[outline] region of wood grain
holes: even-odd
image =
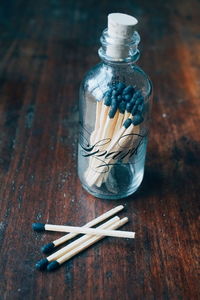
[[[198,0],[168,1],[98,1],[90,0],[64,1],[54,0],[46,1],[18,0],[14,1],[1,1],[0,20],[0,185],[0,299],[21,299],[117,300],[148,299],[200,299],[198,254],[199,256],[199,239],[200,145],[199,125],[200,115],[199,95],[200,91],[200,25],[200,4]],[[97,51],[99,44],[99,37],[106,24],[106,15],[114,10],[132,14],[139,19],[138,29],[142,38],[141,46],[142,54],[139,64],[150,76],[154,85],[154,101],[151,133],[145,177],[140,190],[132,196],[121,201],[108,201],[96,199],[83,190],[78,179],[76,169],[76,157],[78,114],[78,90],[80,82],[85,72],[98,61]],[[130,222],[123,229],[136,231],[136,241],[111,238],[107,238],[63,265],[61,269],[54,273],[40,273],[34,269],[35,262],[41,258],[40,247],[61,235],[53,233],[40,234],[32,232],[31,223],[37,221],[80,226],[118,204],[124,204],[127,210],[119,216],[129,216]]]

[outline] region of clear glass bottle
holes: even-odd
[[[88,72],[82,82],[80,90],[80,105],[79,107],[80,117],[78,155],[78,171],[79,177],[84,188],[91,194],[98,198],[111,199],[118,199],[126,197],[135,192],[141,184],[143,178],[151,107],[152,91],[152,86],[148,77],[141,68],[136,65],[139,55],[138,45],[140,41],[139,34],[135,31],[130,36],[120,39],[109,35],[108,29],[104,30],[100,39],[102,46],[99,50],[99,55],[102,61]]]

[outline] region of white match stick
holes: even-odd
[[[89,228],[96,225],[114,215],[120,211],[124,209],[124,206],[122,205],[120,205],[110,210],[96,218],[84,225],[83,227],[88,228]],[[73,238],[79,234],[74,233],[70,233],[66,235],[57,240],[56,239],[55,246],[56,246],[60,245],[60,241],[66,241]],[[59,243],[58,241],[59,239]]]
[[[105,140],[105,141],[110,139],[114,136],[113,135],[118,118],[119,112],[120,111],[116,111],[116,112],[113,118],[110,118],[109,115],[107,116],[106,121],[104,125],[103,127],[102,125],[101,133],[99,133],[98,138],[100,140]],[[92,168],[90,167],[95,168],[96,164],[98,164],[98,161],[95,160],[94,157],[91,157],[88,169],[85,173],[85,177],[87,182],[87,178],[90,178],[90,172],[93,171],[89,169]],[[106,150],[107,144],[106,142],[104,146],[101,146],[101,151],[102,151]]]
[[[51,262],[47,267],[47,270],[50,271],[55,269],[59,267],[60,265],[68,260],[77,254],[84,250],[98,241],[104,238],[106,236],[95,236],[93,237],[92,237],[87,241],[69,252],[62,256],[56,260]],[[121,220],[118,221],[114,224],[108,227],[110,231],[112,231],[122,226],[126,223],[128,222],[128,218],[126,217]]]
[[[101,101],[97,101],[96,108],[96,114],[95,125],[94,130],[91,135],[90,140],[91,145],[93,145],[95,142],[96,134],[97,136],[100,125],[100,118],[102,106],[103,105],[102,103],[102,99]]]
[[[45,224],[45,230],[49,231],[64,232],[70,232],[82,234],[97,235],[104,236],[108,236],[126,238],[134,238],[135,236],[135,232],[123,231],[105,230],[93,228],[80,227],[72,226],[55,225],[49,224]]]
[[[100,138],[102,134],[104,127],[104,123],[105,125],[106,120],[110,107],[111,106],[107,106],[104,104],[103,103],[100,116],[99,121],[99,128],[95,141],[98,141]]]
[[[137,141],[138,136],[137,136],[140,132],[140,125],[136,125],[138,126],[134,126],[132,133],[132,137],[129,139],[128,139],[127,143],[128,143],[130,148],[133,147],[133,144],[136,139]],[[102,184],[102,183],[106,181],[109,174],[109,172],[105,172],[107,173],[103,173],[101,177],[100,175],[99,178],[96,182],[96,186],[100,187]],[[127,156],[123,159],[123,163],[125,164],[128,163],[129,159],[129,157]],[[114,161],[115,160],[109,159],[109,164],[112,164]],[[118,151],[116,150],[120,151],[117,149],[112,149],[112,151]],[[124,145],[126,143],[123,143],[123,147]],[[111,167],[112,169],[112,166]]]
[[[81,237],[68,245],[57,251],[51,255],[47,257],[48,262],[55,260],[68,252],[72,250],[78,246],[82,244],[88,240],[92,238],[91,235],[85,235]],[[114,217],[100,226],[96,227],[99,229],[106,229],[108,228],[115,223],[121,219],[117,216],[115,217]]]
[[[104,130],[104,127],[107,117],[110,107],[102,103],[101,108],[100,114],[98,116],[98,120],[95,121],[96,124],[99,124],[99,126],[97,130],[96,129],[94,134],[93,132],[92,135],[91,140],[90,140],[93,145],[101,139],[102,134]],[[85,177],[86,179],[90,171],[90,168],[93,163],[93,161],[94,157],[92,155],[90,158],[89,156],[89,161],[88,168],[85,172]],[[97,119],[97,110],[99,111],[98,107],[96,110],[96,117]]]
[[[116,123],[113,134],[113,138],[114,140],[115,136],[117,136],[119,131],[122,127],[124,122],[125,122],[126,119],[131,118],[132,118],[132,114],[131,116],[130,112],[125,111],[124,113],[119,113],[117,122]],[[108,176],[110,171],[109,172],[103,173],[100,177],[96,182],[97,183],[95,183],[97,187],[100,187],[101,186],[103,182],[105,182]],[[118,150],[119,151],[117,148],[116,151]]]
[[[106,122],[104,126],[102,135],[101,138],[100,136],[101,140],[109,138],[113,138],[112,137],[116,123],[118,118],[119,113],[118,110],[115,114],[114,118],[109,118],[111,117],[107,116]]]
[[[114,133],[113,131],[113,136],[114,138],[115,134],[117,134],[117,133],[123,125],[124,113],[119,113],[117,122],[115,126]]]
[[[86,225],[82,226],[88,228],[94,226],[108,218],[114,215],[125,208],[123,205],[120,205],[104,213],[98,217],[85,224]],[[73,238],[79,234],[75,233],[68,233],[70,234],[65,235],[62,237],[53,241],[54,242],[49,243],[46,245],[42,247],[42,251],[47,254],[50,250],[51,251],[57,246]]]
[[[126,136],[128,136],[132,133],[134,126],[132,123],[128,128],[124,127],[124,126],[120,129],[118,133],[113,139],[109,145],[107,149],[107,153],[110,153],[108,152],[113,151],[117,143],[122,136],[124,136],[124,139],[121,146],[123,146],[126,142]],[[112,157],[107,160],[106,161],[106,165],[101,167],[101,173],[96,173],[98,172],[93,171],[93,173],[90,172],[91,176],[90,177],[87,181],[87,184],[91,186],[101,177],[102,177],[103,172],[106,170],[107,166],[108,165],[111,160],[112,162]]]

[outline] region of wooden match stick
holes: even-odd
[[[67,253],[56,260],[52,261],[47,267],[48,272],[49,271],[52,271],[58,268],[62,264],[77,254],[86,249],[98,241],[106,237],[104,236],[94,236],[84,243]],[[128,218],[126,217],[121,220],[118,221],[114,224],[108,227],[111,231],[116,229],[122,226],[126,223],[128,222]]]
[[[96,110],[96,112],[95,129],[91,136],[90,142],[94,145],[95,143],[99,141],[102,135],[102,133],[104,129],[104,125],[106,121],[108,113],[109,113],[111,102],[111,95],[108,93],[107,92],[102,102],[101,109],[97,107]],[[90,171],[90,166],[92,165],[93,161],[93,157],[90,157],[89,159],[89,163],[88,168],[85,173],[85,177],[87,177],[87,175]],[[98,102],[97,105],[98,107]]]
[[[103,127],[102,125],[102,129],[100,135],[97,137],[101,140],[108,140],[108,141],[112,139],[115,129],[116,125],[118,121],[119,112],[117,108],[117,104],[115,99],[113,99],[112,102],[110,110],[105,123]],[[91,158],[88,169],[85,173],[85,177],[87,182],[89,177],[90,179],[92,171],[91,169],[91,165],[94,169],[98,163],[99,162],[95,160],[94,157],[91,157]],[[106,150],[107,144],[106,142],[105,145],[101,147],[101,151],[102,151]]]
[[[116,135],[118,135],[118,133],[121,128],[126,120],[131,117],[131,112],[133,105],[134,104],[127,103],[123,101],[119,104],[119,113],[117,123],[116,123],[112,138],[115,138]],[[102,175],[95,183],[97,187],[99,187],[103,184],[102,183],[106,181],[109,174],[109,172],[107,172],[103,174]]]
[[[139,126],[134,126],[132,133],[132,137],[130,139],[126,139],[129,141],[127,141],[129,145],[130,149],[133,145],[135,139],[136,141],[138,134],[139,136],[140,130],[140,126],[138,125]],[[105,172],[107,173],[103,173],[96,182],[96,186],[100,187],[102,184],[102,183],[106,181],[108,176],[109,176],[109,172]],[[129,159],[129,157],[127,156],[122,160],[124,164],[128,163]],[[112,160],[109,160],[109,163],[111,166],[112,169],[112,163],[114,162],[113,158]],[[126,143],[123,143],[123,147],[124,145]],[[111,150],[114,151],[114,149]],[[118,150],[117,148],[116,151]]]
[[[125,112],[119,111],[118,120],[117,120],[113,134],[114,137],[116,134],[120,129],[123,125],[124,113]]]
[[[96,218],[85,224],[83,227],[87,227],[88,228],[94,226],[108,218],[112,216],[125,208],[123,205],[120,205],[108,211]],[[43,246],[41,249],[43,253],[47,253],[51,252],[54,248],[67,241],[73,238],[79,234],[74,233],[70,233],[54,241]],[[37,225],[35,225],[35,226],[37,229]],[[39,228],[41,227],[39,224]],[[32,226],[34,227],[34,225]]]
[[[45,224],[43,228],[47,231],[66,232],[70,232],[74,233],[83,234],[106,236],[118,237],[125,238],[134,238],[135,236],[135,232],[123,231],[108,230],[104,230],[93,228],[79,227],[73,226],[57,225],[49,224]]]
[[[122,141],[122,145],[125,145],[126,141],[126,136],[128,136],[132,133],[134,126],[132,123],[132,121],[130,118],[126,120],[123,126],[119,131],[118,133],[113,139],[109,145],[107,149],[107,153],[113,151],[120,138],[123,136],[125,137],[123,143]],[[99,173],[95,172],[94,170],[92,175],[90,171],[91,176],[90,177],[87,181],[87,184],[91,186],[101,177],[102,177],[103,172],[106,170],[107,166],[112,159],[112,157],[111,157],[106,161],[106,165],[102,166],[101,169],[101,173]]]
[[[50,262],[57,259],[68,252],[72,250],[78,246],[82,244],[91,238],[91,235],[85,235],[81,237],[68,245],[59,250],[46,258],[42,259],[35,264],[36,268],[40,270],[44,270],[48,264]],[[96,227],[99,229],[104,229],[108,228],[115,223],[121,219],[117,216],[102,224],[103,225]]]
[[[99,121],[98,119],[99,126],[99,130],[97,132],[96,139],[92,142],[99,140],[102,134],[104,127],[101,125],[105,124],[106,120],[110,107],[110,102],[109,98],[107,102],[107,98],[104,102],[103,106],[102,104],[101,112],[99,116]]]
[[[98,132],[100,125],[100,117],[99,117],[101,114],[102,104],[103,106],[102,101],[97,101],[96,108],[96,112],[95,125],[94,130],[91,135],[90,140],[91,145],[93,145],[95,142],[96,136]]]

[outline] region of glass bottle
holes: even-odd
[[[143,178],[150,117],[152,93],[152,86],[148,77],[141,68],[136,65],[139,55],[138,45],[140,41],[140,36],[135,30],[130,34],[122,37],[116,36],[113,37],[108,28],[103,31],[100,41],[102,46],[99,50],[99,55],[102,61],[87,73],[81,84],[80,93],[80,102],[79,109],[80,115],[78,157],[78,174],[83,187],[91,194],[98,198],[111,199],[118,199],[126,197],[135,192],[141,184]]]

